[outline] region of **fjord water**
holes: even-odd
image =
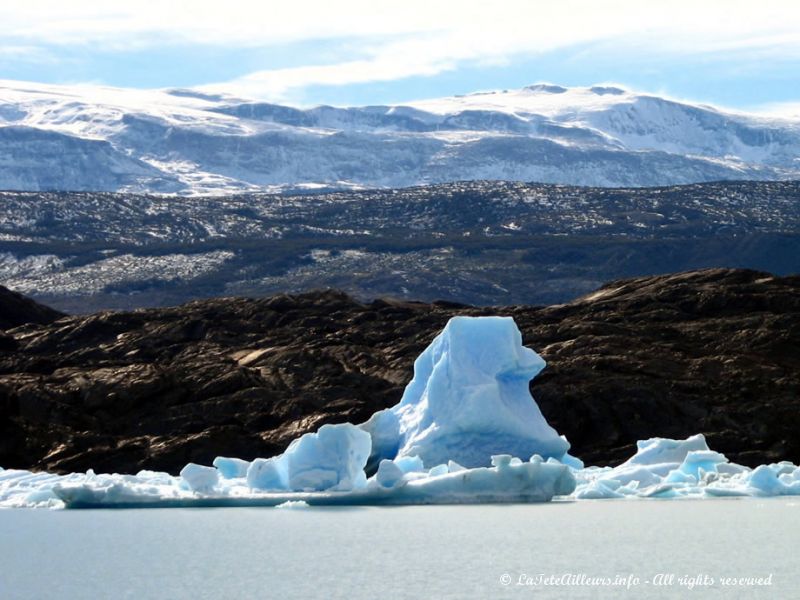
[[[421,506],[386,508],[91,510],[82,511],[0,510],[0,599],[59,598],[454,598],[792,598],[800,593],[800,576],[796,560],[800,530],[800,501],[785,498],[684,501],[595,501],[521,505]],[[735,587],[721,585],[720,578],[770,577],[772,585]],[[616,578],[622,585],[610,586],[574,584],[582,576]],[[572,576],[573,585],[536,585],[540,576],[560,578]],[[689,586],[692,581],[702,584],[705,577],[714,579],[714,584]]]

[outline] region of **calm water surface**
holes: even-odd
[[[539,505],[365,508],[104,510],[82,511],[0,510],[0,599],[168,598],[177,599],[277,598],[410,599],[438,598],[800,598],[800,499],[723,499],[702,501],[590,501]],[[719,578],[770,577],[771,585],[722,586]],[[598,585],[597,576],[625,585]],[[690,582],[706,583],[689,590]]]

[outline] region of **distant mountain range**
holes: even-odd
[[[294,195],[245,194],[220,198],[189,198],[101,193],[0,192],[0,284],[34,297],[66,312],[168,305],[202,297],[244,295],[255,296],[328,287],[339,288],[363,300],[383,296],[425,301],[444,300],[484,305],[541,304],[567,301],[612,279],[708,267],[748,267],[780,274],[800,273],[800,182],[729,182],[655,188],[591,188],[505,182],[461,182],[414,188]]]
[[[517,90],[480,93],[395,106],[335,107],[325,106],[303,109],[187,90],[139,90],[84,86],[61,86],[0,81],[0,189],[30,191],[53,190],[171,193],[191,195],[239,192],[397,187],[463,180],[511,180],[594,186],[657,186],[721,180],[800,179],[800,120],[731,112],[608,86],[572,89],[543,83]]]

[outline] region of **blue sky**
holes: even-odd
[[[407,0],[402,5],[354,0],[342,0],[335,4],[301,0],[290,3],[197,0],[190,3],[170,0],[126,2],[32,0],[0,6],[0,78],[52,83],[94,83],[125,87],[193,87],[294,104],[367,104],[390,103],[491,89],[515,88],[543,80],[569,86],[613,82],[635,89],[741,109],[800,106],[800,12],[796,3],[781,0],[706,2],[621,0],[499,1],[493,3]]]

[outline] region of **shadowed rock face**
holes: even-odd
[[[62,317],[63,313],[59,312],[0,286],[0,330],[8,329],[28,323],[45,324],[50,323]],[[2,333],[0,333],[0,341],[2,338]]]
[[[800,277],[777,277],[753,271],[716,269],[614,282],[570,304],[547,307],[472,308],[453,304],[376,301],[365,305],[334,291],[256,299],[219,299],[194,302],[179,307],[66,318],[46,325],[26,325],[6,332],[16,347],[0,346],[0,465],[64,471],[94,469],[127,472],[148,468],[176,471],[189,461],[209,463],[216,454],[251,458],[279,453],[295,437],[327,423],[365,421],[374,411],[396,404],[412,374],[413,361],[452,315],[500,314],[514,316],[526,344],[540,352],[549,365],[532,383],[532,391],[549,423],[571,440],[574,454],[591,463],[614,463],[633,453],[634,441],[652,436],[682,437],[699,431],[707,435],[710,446],[744,465],[800,457]]]

